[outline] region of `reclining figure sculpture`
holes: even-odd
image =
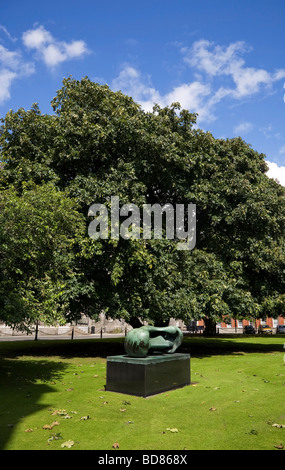
[[[170,354],[175,352],[182,342],[183,338],[183,334],[180,329],[174,326],[163,327],[144,326],[130,330],[126,337],[124,346],[127,354],[132,357],[146,357],[149,353],[153,353],[157,352]]]

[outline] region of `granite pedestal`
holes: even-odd
[[[141,358],[132,357],[125,355],[111,356],[107,357],[107,372],[106,391],[112,391],[132,395],[146,397],[188,385],[190,385],[190,354],[185,354],[176,353],[172,354],[156,354]]]

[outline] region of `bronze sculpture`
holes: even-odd
[[[143,326],[142,327],[131,330],[127,335],[125,339],[125,350],[129,357],[145,357],[149,354],[160,352],[162,354],[173,354],[183,341],[183,334],[180,329],[174,326],[163,327]]]

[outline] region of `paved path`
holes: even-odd
[[[0,342],[7,341],[34,341],[35,337],[34,333],[31,335],[6,335],[0,336]],[[67,335],[63,334],[48,335],[40,334],[38,336],[38,340],[71,340],[71,334]],[[100,339],[102,335],[98,334],[77,334],[75,333],[73,337],[74,340],[79,339]],[[102,339],[115,338],[123,337],[126,335],[122,333],[120,334],[103,333]]]

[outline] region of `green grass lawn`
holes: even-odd
[[[276,425],[285,425],[285,394],[284,337],[275,335],[271,337],[219,337],[211,339],[200,337],[185,338],[179,352],[191,353],[191,385],[147,398],[136,397],[105,391],[106,377],[106,356],[123,353],[123,338],[112,340],[81,340],[0,342],[0,450],[64,450],[68,449],[83,450],[112,450],[115,443],[123,450],[277,450],[276,446],[285,445],[285,428]]]

